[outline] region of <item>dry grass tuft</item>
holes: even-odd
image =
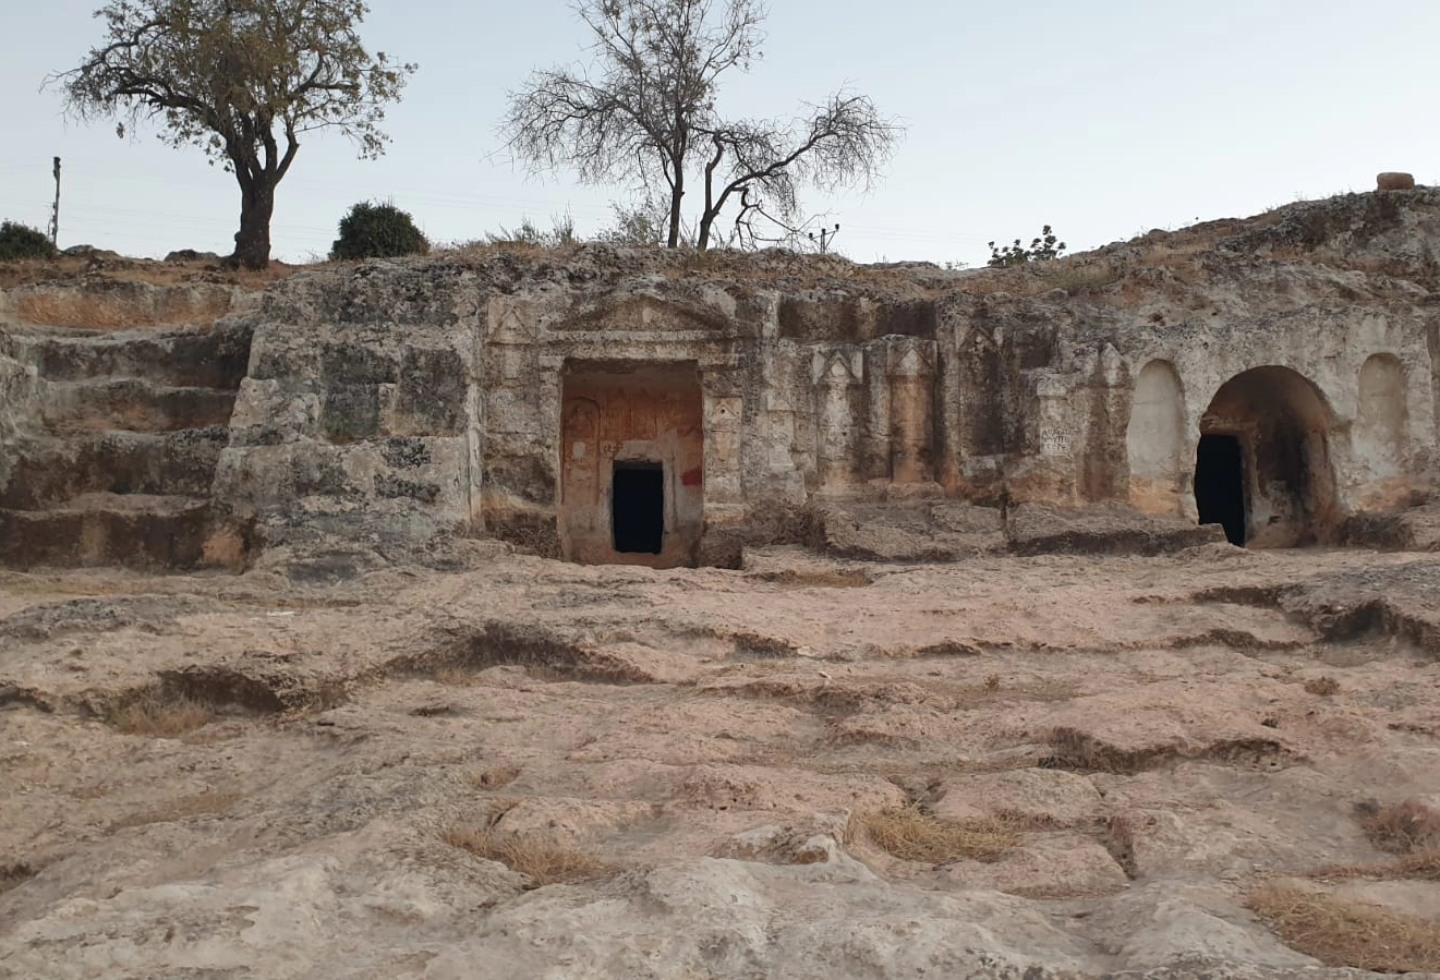
[[[118,330],[145,327],[210,324],[228,311],[230,298],[214,296],[195,304],[175,304],[172,308],[160,311],[146,310],[122,301],[80,294],[42,294],[22,295],[16,303],[16,314],[22,322],[63,327]]]
[[[1379,864],[1325,866],[1310,873],[1308,877],[1318,880],[1333,881],[1356,879],[1388,880],[1407,879],[1440,882],[1440,844],[1402,856],[1393,861]]]
[[[1375,906],[1344,901],[1335,897],[1281,884],[1269,884],[1249,894],[1246,905],[1290,947],[1329,966],[1388,972],[1440,971],[1440,925]]]
[[[1403,856],[1387,869],[1395,877],[1416,879],[1440,882],[1440,844]]]
[[[877,846],[899,859],[940,865],[962,860],[994,861],[1021,842],[1021,834],[1001,819],[962,823],[928,815],[913,805],[869,813],[860,817],[860,824]]]
[[[448,686],[470,686],[477,683],[475,672],[458,667],[447,667],[437,670],[433,675],[433,680],[437,683]]]
[[[531,878],[537,886],[586,880],[612,872],[613,866],[588,853],[547,838],[521,834],[507,834],[467,828],[453,828],[442,835],[442,840],[450,846],[465,850],[481,859],[495,861]]]
[[[1304,684],[1304,690],[1308,693],[1323,697],[1329,697],[1339,692],[1340,686],[1337,680],[1329,675],[1307,680]]]
[[[173,738],[198,729],[214,719],[214,712],[207,706],[180,695],[168,695],[160,691],[151,691],[110,709],[104,716],[105,721],[120,732],[133,735]]]
[[[319,268],[329,264],[299,266],[273,261],[267,270],[229,269],[210,261],[164,262],[145,259],[104,259],[98,265],[86,256],[61,256],[47,259],[0,260],[0,289],[9,289],[37,283],[70,282],[98,275],[110,281],[145,283],[156,286],[173,286],[194,283],[219,283],[259,291],[305,268]]]
[[[228,809],[241,799],[241,793],[208,791],[171,800],[153,809],[126,817],[111,823],[110,829],[115,830],[152,824],[173,822],[222,812]]]
[[[1102,289],[1125,278],[1125,268],[1118,263],[1077,257],[1073,260],[1062,260],[1051,263],[1042,263],[1034,269],[1036,279],[1046,290],[1060,289],[1071,295],[1081,295]]]
[[[1365,834],[1375,846],[1390,853],[1405,854],[1432,848],[1440,848],[1440,811],[1415,800],[1383,805],[1371,799],[1356,805],[1355,812],[1356,818]]]

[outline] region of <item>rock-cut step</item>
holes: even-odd
[[[219,454],[228,442],[228,430],[221,426],[164,433],[109,432],[67,437],[29,440],[6,447],[14,454],[8,464],[8,478],[0,491],[0,507],[17,510],[42,510],[56,507],[83,494],[94,493],[208,497]]]
[[[139,378],[50,383],[45,390],[42,412],[47,429],[55,434],[79,434],[118,430],[142,432],[163,432],[228,425],[236,396],[233,390],[198,387],[163,387]]]
[[[192,568],[202,563],[210,510],[207,499],[139,494],[88,493],[45,511],[0,510],[0,564],[13,568],[122,566],[138,568]]]
[[[236,389],[247,373],[252,331],[247,325],[222,324],[206,330],[189,329],[165,332],[142,331],[101,334],[40,330],[12,336],[4,345],[9,356],[35,365],[41,378],[55,383],[93,380],[142,379],[161,386]]]

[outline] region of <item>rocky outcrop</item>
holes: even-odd
[[[224,565],[243,564],[245,545],[243,527],[218,528],[212,519],[211,487],[219,454],[229,440],[228,422],[237,387],[248,363],[249,329],[242,323],[229,323],[218,327],[170,332],[71,333],[45,328],[17,328],[5,335],[9,355],[0,362],[25,366],[11,372],[25,397],[7,403],[8,434],[0,467],[0,563],[14,567],[112,565],[188,568],[206,562]]]
[[[833,257],[689,255],[591,245],[552,252],[481,249],[299,273],[238,304],[225,285],[190,284],[172,293],[131,283],[111,295],[93,282],[55,302],[124,302],[153,321],[225,307],[224,329],[254,336],[243,378],[166,380],[148,395],[133,367],[163,347],[194,368],[184,349],[209,342],[204,332],[2,345],[0,383],[18,406],[0,425],[35,414],[52,436],[108,427],[165,434],[223,423],[234,383],[239,385],[208,493],[216,515],[245,533],[259,560],[325,579],[443,551],[460,538],[493,535],[539,555],[618,564],[740,566],[747,545],[819,542],[837,555],[908,560],[991,551],[998,514],[1007,549],[1162,551],[1214,539],[1194,524],[1219,525],[1230,542],[1262,547],[1354,542],[1389,547],[1425,546],[1425,520],[1401,513],[1428,500],[1437,479],[1439,402],[1440,192],[1422,188],[1301,203],[1245,221],[1216,222],[1030,266],[962,273],[921,266],[857,266]],[[26,285],[5,297],[12,318],[44,306],[44,288]],[[75,467],[112,449],[75,445]],[[203,483],[210,459],[186,468]]]

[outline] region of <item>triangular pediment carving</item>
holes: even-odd
[[[517,345],[530,343],[534,336],[534,327],[529,316],[529,310],[509,303],[493,303],[491,310],[491,343]]]
[[[816,351],[812,369],[812,380],[817,383],[829,385],[847,385],[859,383],[862,379],[856,369],[857,365],[852,361],[852,352],[842,349],[825,352]]]

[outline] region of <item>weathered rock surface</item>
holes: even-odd
[[[497,554],[466,570],[389,569],[330,585],[297,585],[281,574],[161,576],[93,570],[0,577],[0,976],[114,976],[758,976],[1233,977],[1355,977],[1288,948],[1244,907],[1249,890],[1277,875],[1415,917],[1433,917],[1433,888],[1383,873],[1347,883],[1304,878],[1319,868],[1386,864],[1353,816],[1361,799],[1440,801],[1440,648],[1413,623],[1433,613],[1434,556],[1333,551],[1252,552],[1217,544],[1162,555],[983,555],[935,564],[835,561],[793,548],[752,553],[740,571],[588,567]],[[1016,836],[998,855],[915,862],[882,849],[866,821],[901,807],[979,827],[998,820]],[[457,828],[528,847],[532,857],[568,847],[598,862],[576,881],[554,883],[512,851],[481,857],[454,844]]]

